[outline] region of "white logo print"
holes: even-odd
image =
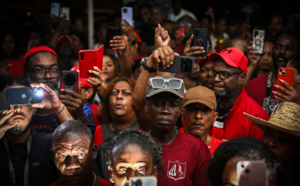
[[[27,98],[26,94],[22,94],[22,98],[24,99]]]
[[[167,177],[172,179],[176,181],[180,179],[184,179],[185,178],[186,170],[186,162],[184,163],[182,163],[177,160],[175,162],[169,161],[168,162]]]

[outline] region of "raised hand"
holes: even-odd
[[[161,26],[159,23],[158,25],[155,29],[155,34],[154,38],[155,42],[155,47],[158,48],[164,46],[168,46],[170,42],[170,37],[167,30],[166,30],[162,27]]]
[[[200,46],[192,46],[192,47],[190,46],[193,40],[194,36],[193,34],[192,34],[186,43],[183,53],[184,56],[189,56],[194,57],[195,61],[198,61],[200,59],[204,59],[205,57],[198,56],[201,54],[205,54],[205,52],[204,47]]]
[[[11,110],[3,111],[0,115],[0,138],[1,140],[4,135],[5,135],[6,131],[14,127],[15,125],[15,123],[13,122],[6,124],[4,124],[5,121],[12,116],[14,112],[13,113],[13,109],[9,109]]]

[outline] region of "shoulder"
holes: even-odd
[[[185,145],[191,146],[190,147],[192,148],[201,149],[206,147],[206,145],[203,141],[196,137],[190,134],[186,133],[181,130],[178,131],[178,135],[177,137],[179,142]]]
[[[268,73],[266,74],[265,74],[259,77],[254,78],[251,80],[249,82],[246,87],[246,89],[253,88],[254,86],[256,87],[261,85],[265,85],[265,83],[267,80],[268,75],[270,73]]]

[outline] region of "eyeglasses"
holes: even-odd
[[[235,72],[221,71],[215,71],[213,68],[212,71],[212,76],[213,78],[216,77],[217,73],[222,81],[223,80],[229,78],[230,76],[243,73],[244,72]]]
[[[199,72],[207,74],[213,71],[211,70],[213,69],[208,69],[204,68],[199,70],[201,71]]]
[[[150,82],[151,82],[153,88],[163,88],[166,82],[167,84],[168,82],[169,87],[173,89],[180,89],[182,87],[183,81],[182,79],[176,79],[174,78],[166,79],[154,77],[155,78],[150,78]]]
[[[37,79],[38,78],[44,78],[48,72],[51,76],[51,77],[55,78],[59,77],[60,73],[60,70],[57,68],[51,67],[53,68],[41,68],[35,69],[31,71]]]

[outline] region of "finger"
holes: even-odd
[[[288,98],[284,95],[275,91],[272,91],[274,95],[274,96],[276,99],[282,101],[280,102],[284,102],[288,100],[285,98]]]
[[[288,95],[290,91],[289,91],[285,88],[281,86],[278,85],[274,85],[276,88],[277,89],[284,93],[286,95]],[[275,91],[274,90],[274,92],[275,92]]]
[[[59,96],[66,97],[64,96],[69,97],[73,96],[75,98],[81,98],[82,96],[74,91],[73,90],[65,89],[61,89],[61,93],[62,92],[66,94],[70,94],[72,96],[65,95],[61,95]]]
[[[292,91],[294,88],[289,84],[285,81],[281,79],[278,80],[289,90]]]
[[[31,105],[33,108],[44,108],[45,104],[43,102],[39,104],[36,103]]]
[[[123,19],[124,22],[126,26],[131,26],[127,20]]]
[[[191,43],[194,37],[194,35],[192,34],[186,43],[185,48],[190,48]]]
[[[5,132],[10,129],[14,127],[15,127],[16,124],[13,122],[11,123],[10,123],[1,127],[1,131],[5,131]]]
[[[170,67],[171,63],[170,59],[171,59],[169,51],[167,47],[163,47],[163,50],[162,50],[165,56],[166,61],[165,62],[167,67]]]
[[[156,62],[157,63],[161,63],[161,59],[159,58],[159,54],[158,50],[155,50],[153,53],[153,58]]]
[[[171,47],[167,47],[168,50],[170,55],[170,64],[173,64],[174,62],[174,52]]]
[[[80,104],[79,103],[68,100],[62,100],[61,102],[67,107],[71,107],[73,111],[74,108],[75,110],[79,108],[80,108]]]
[[[166,55],[165,57],[163,50],[162,52],[162,48],[158,48],[159,56],[159,57],[161,60],[161,61],[163,68],[166,68],[166,57],[165,59]]]

